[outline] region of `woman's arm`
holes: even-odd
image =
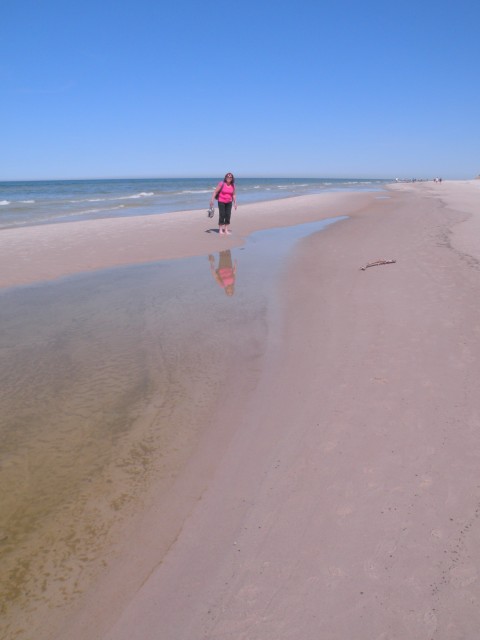
[[[210,206],[212,207],[214,203],[215,196],[219,193],[222,187],[222,184],[220,184],[215,188],[210,201]]]

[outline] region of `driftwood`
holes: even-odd
[[[365,270],[370,267],[382,265],[397,263],[395,259],[386,260],[388,259],[382,259],[371,262],[370,262],[360,268],[360,270]]]

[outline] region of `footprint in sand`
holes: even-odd
[[[419,485],[421,488],[425,488],[431,486],[433,482],[432,476],[424,475],[422,476],[421,476]]]
[[[393,554],[397,547],[397,542],[394,540],[382,540],[377,546],[375,553],[375,557],[387,557]]]
[[[323,444],[322,448],[325,453],[328,453],[336,449],[337,445],[337,442],[335,441],[328,441]]]
[[[466,587],[475,582],[478,578],[478,574],[476,568],[472,566],[456,566],[450,570],[450,581],[455,588],[461,588]]]
[[[379,569],[376,563],[370,560],[366,560],[363,565],[365,573],[368,577],[374,580],[378,580],[379,578]]]
[[[373,559],[365,560],[363,567],[366,575],[373,579],[378,579],[380,574],[380,565],[384,565],[387,560],[393,555],[397,547],[397,542],[394,540],[383,540],[377,545]]]
[[[258,599],[260,594],[260,590],[259,587],[253,584],[247,584],[237,592],[235,598],[243,602],[247,606],[253,606]]]
[[[363,467],[363,473],[367,475],[373,475],[375,472],[375,468],[373,467]]]
[[[427,611],[424,615],[424,621],[425,625],[427,628],[429,636],[433,636],[437,628],[438,624],[437,617],[433,611]]]
[[[340,506],[336,511],[336,514],[340,517],[345,517],[353,512],[353,508],[351,506],[347,505],[342,505],[344,506]]]
[[[339,578],[344,577],[345,577],[346,574],[344,570],[340,567],[335,566],[331,566],[329,567],[328,568],[328,572],[331,577]]]
[[[432,640],[438,625],[437,617],[432,610],[428,610],[422,614],[422,611],[406,613],[403,617],[403,623],[407,632],[406,638],[421,638],[425,640]]]

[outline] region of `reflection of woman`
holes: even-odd
[[[232,265],[232,259],[230,250],[224,250],[219,253],[219,261],[218,268],[215,270],[215,260],[213,255],[209,255],[210,266],[212,274],[217,282],[224,290],[227,296],[232,296],[234,293],[234,289],[237,264]]]
[[[232,173],[227,173],[224,178],[224,181],[218,184],[213,193],[210,203],[210,207],[213,207],[215,197],[218,196],[219,218],[219,234],[229,234],[231,233],[228,227],[230,222],[232,203],[237,210],[235,187],[235,180]]]

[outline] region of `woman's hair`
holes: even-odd
[[[235,180],[234,175],[230,172],[229,171],[226,175],[225,173],[224,182],[226,182],[228,176],[232,176],[232,183],[230,184],[234,185],[235,184]]]

